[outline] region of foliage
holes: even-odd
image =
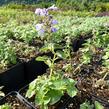
[[[7,43],[7,45],[4,41],[0,41],[0,69],[6,69],[7,67],[7,65],[16,64],[17,63],[16,59],[16,55],[13,48],[11,46],[10,48],[10,43]]]
[[[109,5],[108,0],[84,0],[80,1],[82,0],[45,0],[47,1],[43,0],[15,0],[17,1],[11,0],[5,0],[7,1],[1,0],[0,5],[7,4],[8,4],[7,7],[13,9],[26,9],[30,8],[28,9],[33,10],[34,8],[35,7],[48,8],[50,5],[55,4],[59,7],[64,10],[70,10],[81,11],[85,10],[86,11],[98,11],[96,12],[102,11],[100,12],[104,11],[108,11],[109,9]],[[31,6],[29,5],[32,4]]]
[[[102,104],[97,101],[93,102],[95,103],[93,104],[88,101],[84,102],[84,103],[80,105],[80,109],[93,109],[95,106],[95,109],[103,109],[105,108],[101,105]]]
[[[5,105],[0,105],[0,109],[11,109],[11,106],[7,104],[3,104]]]
[[[63,58],[63,60],[66,56],[66,58],[70,58],[70,49],[69,51],[70,43],[70,38],[67,39],[67,45],[66,52],[68,52],[68,54],[64,53],[63,51],[59,50],[55,51],[56,47],[60,47],[60,45],[53,42],[51,38],[47,38],[46,42],[42,48],[39,50],[42,52],[46,52],[50,51],[53,55],[53,57],[45,56],[39,56],[35,59],[38,61],[44,61],[49,67],[49,76],[48,74],[41,76],[40,76],[34,81],[29,85],[29,89],[27,90],[26,97],[30,98],[34,96],[35,94],[35,103],[39,105],[41,109],[48,109],[48,106],[51,105],[52,105],[58,102],[64,94],[65,93],[66,93],[70,96],[73,97],[77,94],[77,90],[75,86],[76,81],[73,81],[75,80],[69,78],[65,78],[65,77],[61,75],[63,74],[62,70],[58,69],[55,69],[55,61],[58,59]],[[52,23],[53,25],[57,23],[57,21],[50,18],[49,17],[48,12],[46,9],[36,9],[36,11],[35,13],[39,15],[39,16],[43,18],[41,22],[44,24],[38,24],[37,23],[36,28],[39,33],[41,31],[42,33],[41,29],[45,29],[44,30],[43,34],[40,34],[40,36],[47,35],[52,35],[52,32],[55,32],[55,30],[52,30]],[[58,8],[53,6],[51,7],[47,9],[56,9]],[[47,17],[50,20],[48,21]],[[45,30],[48,29],[47,31]],[[45,33],[46,31],[46,35]]]
[[[1,17],[0,18],[3,20],[0,20],[0,39],[5,41],[3,41],[3,42],[5,46],[9,46],[9,48],[13,47],[13,45],[8,43],[7,44],[8,40],[13,39],[18,40],[23,42],[24,43],[29,44],[35,39],[36,41],[38,37],[38,33],[35,28],[35,24],[38,23],[38,16],[35,16],[32,12],[28,11],[20,11],[12,9],[9,9],[5,7],[0,9],[0,13]],[[107,17],[98,18],[92,17],[88,17],[84,18],[80,17],[73,17],[65,15],[64,16],[64,11],[62,15],[59,11],[59,14],[55,15],[54,19],[56,19],[58,20],[58,24],[54,26],[59,30],[55,33],[52,33],[52,40],[55,42],[59,42],[64,39],[66,38],[64,37],[70,37],[71,39],[76,38],[80,36],[84,36],[92,32],[92,30],[96,29],[103,25],[109,20],[109,18]],[[21,44],[20,43],[19,41],[18,44],[17,42],[15,47],[14,45],[15,50],[16,50],[17,45]],[[108,35],[107,34],[107,39],[103,39],[102,43],[103,43],[108,39]],[[14,52],[13,49],[11,54],[14,54],[13,58],[14,56],[15,58],[15,51]],[[8,50],[7,49],[6,54],[9,54],[10,50]],[[10,64],[14,62],[11,61],[13,60],[9,61]],[[3,56],[2,59],[4,59],[4,56],[3,55],[0,56]],[[50,14],[52,14],[51,11]],[[71,12],[70,10],[69,13]],[[4,60],[3,63],[4,65]],[[67,11],[66,12],[67,14]],[[72,16],[72,13],[71,14]]]
[[[97,101],[95,101],[95,109],[103,109],[105,108],[101,105],[102,104]]]
[[[103,70],[101,72],[101,76],[102,78],[97,80],[95,84],[94,85],[95,87],[99,87],[100,85],[102,86],[107,84],[107,82],[105,80],[107,76],[109,73],[109,44],[108,44],[109,42],[108,27],[102,27],[98,29],[95,31],[94,29],[93,33],[93,37],[92,38],[87,40],[88,41],[84,44],[84,48],[82,49],[80,49],[82,55],[81,58],[81,63],[89,65],[90,63],[90,65],[96,63],[99,65],[102,65]]]
[[[85,61],[85,63],[88,63],[86,64],[91,63],[91,59],[92,59],[94,54],[97,54],[97,50],[98,48],[101,49],[106,49],[104,50],[106,53],[106,55],[102,57],[104,58],[102,59],[106,59],[107,61],[108,57],[108,44],[109,42],[108,29],[107,27],[101,27],[97,29],[92,32],[93,33],[93,37],[92,38],[87,40],[88,41],[84,44],[84,48],[82,49],[81,50],[83,55],[82,58],[82,62]]]
[[[27,61],[36,56],[37,53],[36,52],[37,48],[36,48],[25,43],[20,42],[18,41],[10,40],[10,44],[11,46],[14,50],[14,51],[19,59],[23,60],[24,58],[24,61]],[[16,43],[17,43],[17,44],[16,45]]]
[[[93,107],[93,103],[92,106],[89,101],[88,101],[84,102],[84,103],[80,105],[80,109],[93,109],[94,105]]]
[[[64,78],[61,74],[60,76],[60,72],[57,72],[57,73],[51,76],[52,77],[48,76],[47,78],[47,75],[40,76],[31,83],[30,82],[29,88],[26,94],[26,98],[27,97],[31,98],[34,94],[35,96],[35,103],[41,106],[41,109],[47,109],[48,104],[49,105],[52,105],[59,101],[64,94],[65,93],[67,93],[69,96],[74,97],[77,93],[77,89],[75,88],[75,84],[76,82],[72,79],[68,78]]]

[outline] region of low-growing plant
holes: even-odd
[[[0,109],[12,109],[10,105],[8,104],[2,104],[4,105],[0,105]]]
[[[76,82],[72,79],[68,78],[66,78],[62,76],[64,74],[60,74],[63,72],[57,72],[54,74],[51,75],[53,76],[48,76],[46,75],[40,76],[31,83],[30,82],[29,88],[26,94],[26,97],[30,98],[34,96],[35,96],[35,99],[34,100],[36,105],[39,105],[41,109],[48,109],[49,104],[50,105],[53,105],[58,102],[65,93],[67,93],[69,96],[74,97],[77,93],[77,89],[75,87]]]
[[[29,88],[26,94],[26,98],[27,97],[31,98],[34,94],[35,96],[35,103],[39,105],[41,109],[47,109],[48,105],[52,105],[59,101],[64,94],[65,93],[66,93],[70,96],[73,97],[77,94],[77,90],[75,86],[76,82],[76,81],[72,80],[74,79],[64,77],[63,74],[63,73],[65,73],[60,70],[55,69],[55,61],[60,58],[64,58],[65,56],[65,54],[61,51],[56,51],[55,53],[55,50],[54,45],[56,45],[52,43],[48,43],[48,45],[47,45],[40,50],[44,52],[49,51],[51,51],[53,54],[54,55],[53,58],[47,56],[37,57],[36,60],[41,61],[43,61],[48,65],[50,70],[50,74],[48,75],[39,76],[38,78],[29,85]]]
[[[86,43],[82,44],[84,45],[84,48],[81,49],[82,53],[82,57],[81,61],[85,63],[86,64],[91,63],[91,61],[93,57],[93,55],[98,54],[100,48],[101,49],[107,48],[109,40],[108,32],[106,31],[108,31],[106,27],[101,27],[95,30],[93,30],[92,34],[93,32],[93,37],[92,38],[87,40]],[[104,56],[105,59],[107,56]]]
[[[104,106],[100,105],[102,104],[97,101],[94,102],[94,104],[89,102],[90,101],[86,101],[80,105],[80,109],[104,109]]]
[[[16,64],[17,63],[16,59],[16,55],[14,50],[10,45],[10,43],[7,43],[3,41],[0,41],[0,69],[3,69],[1,70],[6,69],[7,69],[8,66],[12,64]]]
[[[43,61],[49,66],[50,70],[50,75],[51,75],[55,72],[54,67],[55,69],[55,61],[58,59],[66,57],[65,56],[64,52],[63,52],[59,50],[58,50],[55,52],[56,45],[53,43],[49,43],[47,44],[39,50],[42,52],[44,52],[51,51],[53,54],[53,58],[48,56],[40,56],[35,59],[38,61]],[[60,46],[59,44],[58,47]]]
[[[68,35],[65,39],[66,41],[65,47],[63,51],[64,51],[64,56],[65,54],[64,58],[66,61],[66,63],[63,67],[63,68],[65,71],[65,73],[66,71],[68,75],[72,77],[73,73],[77,70],[74,70],[74,68],[72,64],[72,53],[73,55],[71,48],[72,50],[71,43],[71,39]]]
[[[80,105],[80,109],[93,109],[94,107],[95,106],[88,101],[86,101]]]
[[[22,42],[11,40],[10,39],[10,44],[12,48],[13,48],[15,52],[17,57],[18,57],[18,59],[26,61],[25,60],[27,61],[32,58],[36,56],[37,52],[36,52],[38,49],[32,46],[28,46],[30,45]]]

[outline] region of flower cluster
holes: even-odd
[[[52,10],[56,11],[57,10],[59,9],[53,5],[53,6],[50,7],[46,9],[45,7],[44,9],[38,8],[36,9],[35,14],[39,16],[40,18],[40,23],[36,24],[36,29],[38,33],[39,36],[45,36],[43,35],[48,34],[50,37],[50,35],[52,32],[56,32],[57,30],[58,29],[53,26],[59,23],[58,22],[58,21],[53,19],[53,16],[49,15],[49,11]]]
[[[39,15],[40,16],[47,16],[48,14],[48,10],[44,8],[44,9],[37,8],[35,12],[35,14]]]

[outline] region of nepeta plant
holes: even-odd
[[[72,79],[70,78],[66,78],[62,76],[61,72],[58,71],[57,73],[52,75],[51,77],[46,75],[40,76],[36,79],[29,85],[29,89],[26,94],[26,97],[30,98],[34,96],[35,96],[35,104],[41,107],[39,108],[42,109],[48,109],[48,106],[52,105],[58,102],[64,94],[65,93],[66,93],[70,96],[73,97],[77,94],[77,90],[75,86],[76,82]]]
[[[52,33],[57,31],[57,30],[55,27],[54,29],[54,25],[58,23],[57,21],[53,19],[53,17],[48,14],[48,10],[56,10],[57,8],[53,6],[47,9],[36,9],[36,11],[35,13],[41,17],[41,23],[40,23],[36,25],[36,29],[38,32],[38,34],[42,36],[43,35],[47,36],[46,38],[47,43],[40,49],[41,52],[45,52],[49,51],[52,52],[53,56],[54,57],[46,56],[40,56],[36,58],[36,60],[45,62],[49,67],[49,74],[47,74],[40,76],[32,82],[29,86],[29,88],[26,94],[26,97],[30,98],[34,96],[35,96],[35,104],[39,105],[41,109],[48,109],[48,106],[51,105],[52,105],[59,101],[64,94],[65,93],[67,93],[69,96],[73,97],[77,94],[77,90],[75,86],[76,82],[76,81],[72,80],[74,79],[64,77],[63,74],[64,72],[62,70],[58,69],[56,69],[55,64],[56,66],[55,61],[60,58],[65,58],[65,53],[63,51],[59,50],[55,51],[56,46],[60,47],[59,43],[58,45],[52,42],[51,39]],[[71,55],[69,54],[68,53],[66,57],[68,57]],[[69,44],[68,43],[68,48],[69,48]],[[69,49],[68,50],[69,53]]]
[[[29,85],[29,89],[26,94],[26,97],[30,98],[35,95],[35,104],[39,105],[41,109],[48,109],[48,106],[51,105],[52,105],[59,101],[64,94],[65,93],[66,93],[70,96],[73,97],[77,94],[77,90],[75,86],[76,82],[76,81],[70,78],[67,78],[63,76],[63,71],[59,69],[55,69],[55,61],[60,58],[64,58],[65,56],[63,52],[61,51],[55,51],[54,49],[55,44],[53,43],[49,43],[41,49],[41,51],[45,52],[49,50],[50,51],[52,52],[54,56],[52,57],[54,58],[52,58],[48,56],[42,56],[42,57],[40,56],[35,59],[39,61],[44,61],[49,67],[50,71],[49,75],[44,75],[40,76],[34,81]]]
[[[80,105],[80,109],[104,109],[104,105],[103,107],[102,105],[100,102],[96,101],[93,103],[93,104],[88,101],[86,101]]]
[[[70,75],[73,70],[72,62],[71,51],[71,39],[68,35],[65,39],[66,39],[66,42],[64,51],[65,57],[68,62],[69,63],[66,63],[63,67],[65,70],[65,72],[69,73]]]
[[[64,58],[65,56],[64,52],[59,50],[55,51],[56,44],[52,43],[49,43],[47,44],[39,50],[42,52],[44,52],[48,51],[52,52],[53,56],[53,58],[52,58],[48,56],[40,56],[35,59],[38,61],[42,61],[46,63],[49,67],[50,71],[50,75],[51,77],[53,73],[54,74],[56,72],[55,69],[55,61],[60,58]],[[58,46],[59,46],[59,45],[58,44]]]
[[[58,21],[53,19],[53,16],[51,15],[49,15],[49,10],[57,10],[58,8],[53,5],[53,6],[50,7],[46,9],[45,8],[43,9],[39,9],[41,8],[36,9],[35,14],[39,16],[39,22],[40,23],[36,24],[36,29],[38,33],[38,35],[39,35],[41,39],[45,39],[47,42],[51,40],[52,36],[51,38],[52,34],[50,33],[55,32],[57,31],[57,27],[56,29],[54,25],[58,24]]]
[[[7,44],[5,41],[1,41],[0,44],[0,69],[5,70],[3,69],[7,69],[7,66],[12,64],[16,64],[17,63],[16,58],[16,54],[14,50],[14,48],[10,47],[10,43],[8,40]]]

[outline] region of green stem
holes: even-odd
[[[53,52],[54,56],[52,60],[52,64],[51,62],[52,66],[50,69],[50,78],[52,76],[54,69],[54,63],[57,58],[56,59],[56,55],[54,51]]]

